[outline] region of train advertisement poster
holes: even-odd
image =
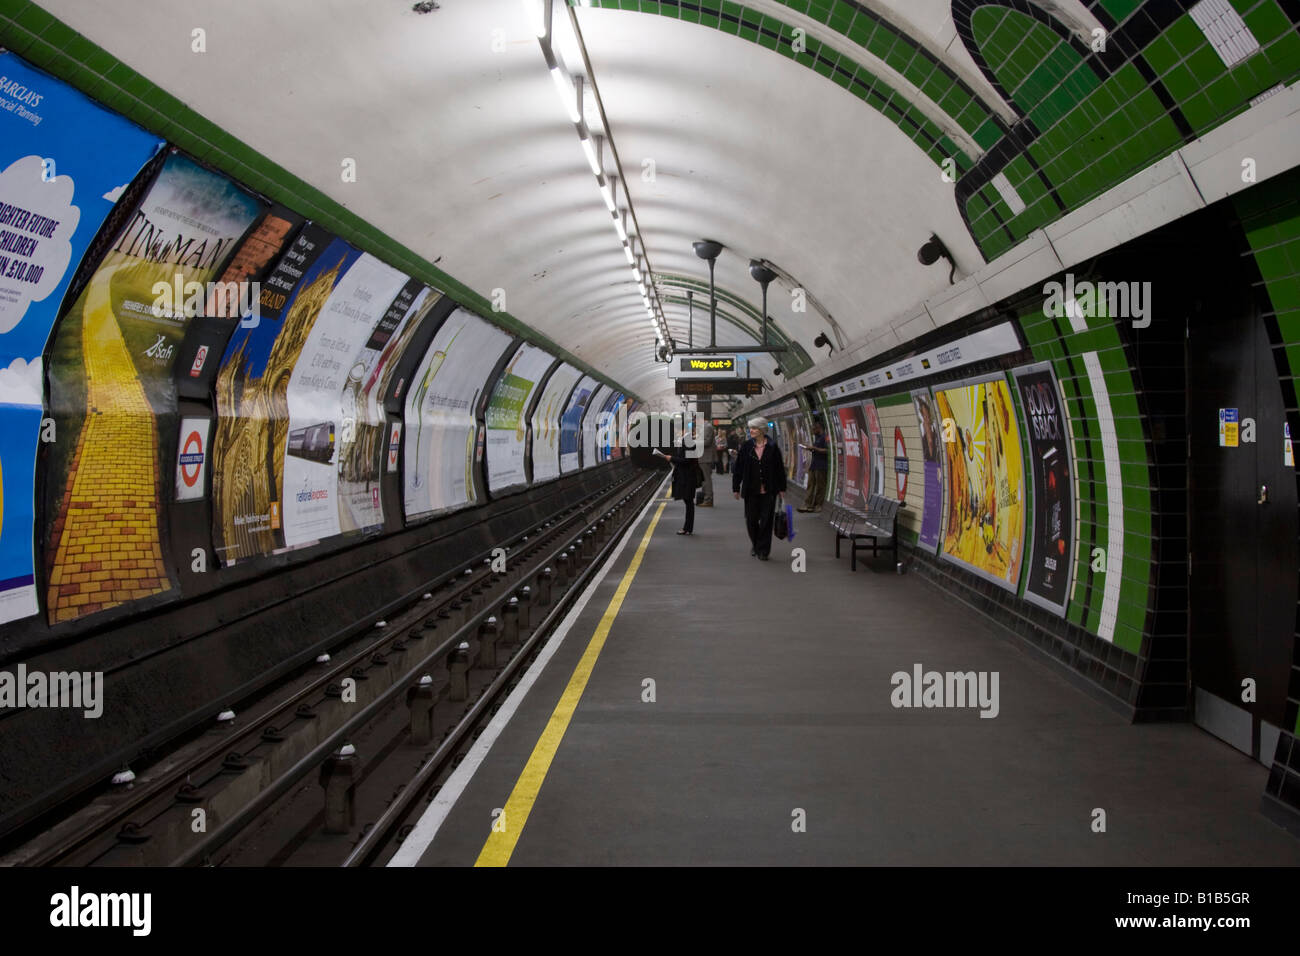
[[[597,385],[596,380],[590,376],[584,376],[572,394],[561,419],[560,440],[560,468],[562,473],[568,473],[579,468],[579,453],[582,434],[582,424],[586,411]]]
[[[341,514],[346,514],[347,530],[372,528],[384,524],[373,440],[363,440],[361,433],[367,411],[361,392],[377,349],[366,348],[381,319],[389,318],[394,325],[407,310],[399,305],[394,314],[388,310],[410,280],[406,275],[365,252],[349,263],[314,322],[290,375],[286,392],[289,419],[284,452],[282,511],[285,545],[291,548],[305,546],[341,533],[345,529]],[[340,486],[340,475],[349,477],[345,488]]]
[[[871,463],[865,410],[860,402],[837,407],[834,411],[839,422],[843,448],[844,468],[841,474],[842,499],[840,503],[847,508],[864,512],[867,497],[870,493]]]
[[[598,451],[598,431],[600,414],[610,400],[613,391],[607,386],[600,385],[589,402],[587,412],[582,421],[582,468],[591,468],[599,462]]]
[[[938,550],[941,535],[943,499],[943,439],[941,423],[933,397],[928,389],[918,389],[910,393],[917,418],[921,437],[921,447],[923,463],[923,503],[918,544],[930,551]]]
[[[41,441],[69,446],[68,457],[76,434],[43,428],[44,380],[43,352],[77,266],[120,196],[163,141],[99,106],[59,81],[31,67],[13,53],[0,53],[0,624],[39,614],[34,547],[37,448]],[[51,590],[91,604],[91,594],[62,573]],[[76,604],[62,603],[52,621],[78,616]]]
[[[170,450],[177,429],[174,357],[192,319],[202,311],[207,283],[220,273],[242,236],[263,211],[263,204],[231,181],[173,152],[58,326],[50,354],[50,401],[59,432],[77,438],[58,442],[47,471],[47,498],[52,523],[47,558],[52,573],[48,614],[52,624],[170,590],[173,586],[163,555],[158,516],[172,462]],[[106,537],[118,563],[112,592],[93,592],[93,572],[87,581],[86,564],[103,566]]]
[[[1072,469],[1064,407],[1050,363],[1042,363],[1013,371],[1026,417],[1034,495],[1034,527],[1030,541],[1025,600],[1064,616],[1068,599],[1073,558],[1074,519]]]
[[[942,425],[954,440],[944,442],[946,495],[942,549],[943,557],[963,564],[980,576],[1014,592],[1017,588],[1022,564],[1025,509],[1021,445],[1010,392],[1004,375],[994,378],[967,382],[935,389],[935,398]]]
[[[870,495],[890,496],[885,487],[885,456],[882,432],[876,405],[872,400],[862,401],[863,414],[866,430],[867,464],[862,483],[863,505]]]
[[[487,464],[489,490],[493,491],[526,483],[525,456],[527,444],[527,426],[525,414],[540,381],[555,360],[548,352],[524,343],[517,350],[493,388],[485,414]]]
[[[567,398],[581,375],[580,371],[565,363],[558,366],[549,378],[535,408],[531,422],[532,432],[533,483],[554,479],[560,475],[560,441],[561,415]]]
[[[456,309],[439,328],[412,380],[405,403],[404,470],[404,503],[406,518],[412,519],[473,503],[478,499],[472,471],[476,456],[477,423],[474,415],[487,380],[513,338],[464,309]]]
[[[212,487],[215,549],[224,564],[273,553],[284,546],[281,501],[284,471],[284,452],[289,440],[288,384],[314,323],[345,270],[361,253],[319,226],[306,224],[262,285],[258,323],[239,326],[228,345],[216,382],[217,428],[212,444]]]

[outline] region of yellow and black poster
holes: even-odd
[[[1013,591],[1017,589],[1022,562],[1025,515],[1022,453],[1011,393],[1004,377],[934,388],[942,427],[946,489],[941,553],[948,559],[965,565],[977,574]]]

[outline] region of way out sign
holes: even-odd
[[[183,418],[181,423],[176,470],[176,501],[195,500],[204,498],[207,447],[210,423],[207,418]]]

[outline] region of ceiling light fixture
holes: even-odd
[[[615,144],[609,136],[609,127],[598,88],[592,76],[592,68],[573,6],[564,5],[585,70],[571,75],[555,46],[554,0],[523,0],[529,26],[536,34],[549,72],[567,115],[576,128],[583,153],[596,179],[600,195],[614,222],[615,229],[658,338],[671,340],[650,265],[642,242],[641,257],[636,255],[627,219],[630,215],[632,233],[640,232]],[[589,84],[596,108],[598,133],[590,129],[584,114],[584,82]],[[607,175],[603,166],[603,146],[607,143],[614,162],[614,171]],[[622,178],[624,207],[620,208],[616,184]]]

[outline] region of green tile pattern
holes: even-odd
[[[1116,645],[1137,654],[1147,630],[1152,588],[1151,494],[1155,477],[1151,472],[1149,450],[1128,358],[1114,322],[1106,318],[1088,318],[1088,330],[1074,333],[1068,318],[1046,316],[1041,309],[1020,311],[1017,318],[1036,361],[1050,361],[1061,386],[1074,440],[1076,481],[1080,522],[1073,588],[1067,608],[1067,620],[1097,634],[1107,572],[1091,571],[1093,548],[1108,548],[1108,489],[1095,398],[1082,356],[1084,352],[1096,351],[1110,398],[1120,456],[1125,535],[1120,596],[1113,638]]]
[[[976,9],[971,21],[981,55],[1017,106],[1040,130],[1027,151],[1058,192],[1066,211],[1075,209],[1181,146],[1185,137],[1134,62],[1128,62],[1102,81],[1079,53],[1045,25],[1012,8],[992,5]],[[1249,100],[1278,84],[1290,85],[1300,76],[1300,36],[1276,0],[1230,0],[1260,44],[1260,50],[1228,69],[1189,14],[1183,14],[1142,48],[1140,55],[1162,83],[1196,137],[1249,108]],[[966,210],[973,236],[989,260],[1061,215],[1055,204],[1044,199],[1042,185],[1029,165],[1012,163],[1004,171],[1028,208],[1017,216],[987,187],[968,199]],[[1119,21],[1116,31],[1146,4],[1127,2],[1104,5]]]
[[[490,301],[289,172],[207,120],[29,0],[0,0],[0,45],[159,136],[232,179],[306,217],[407,274],[447,293],[455,300],[620,391],[628,391],[507,312],[494,312]]]

